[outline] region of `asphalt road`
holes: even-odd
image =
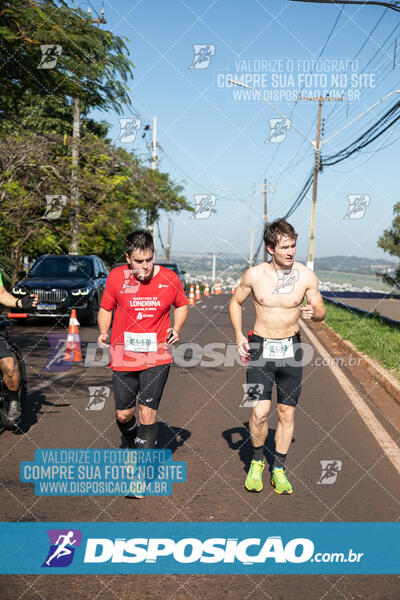
[[[383,316],[400,322],[400,300],[394,299],[377,299],[355,298],[343,298],[337,297],[338,300],[350,306],[353,306],[365,310],[373,312],[375,310]]]
[[[106,367],[77,364],[65,373],[43,371],[49,359],[48,334],[65,334],[66,324],[36,323],[16,327],[14,337],[23,350],[27,361],[30,393],[23,424],[24,433],[19,435],[4,431],[0,436],[1,470],[0,513],[2,521],[167,521],[240,521],[314,521],[397,521],[399,517],[399,474],[328,367],[315,364],[316,353],[312,362],[305,367],[302,395],[296,413],[295,435],[287,461],[288,475],[294,489],[293,495],[281,497],[274,493],[265,471],[265,486],[262,494],[249,494],[243,486],[250,457],[248,430],[249,408],[242,407],[245,370],[241,365],[229,362],[230,349],[226,365],[209,367],[203,351],[205,345],[215,343],[232,345],[233,337],[228,314],[228,294],[205,299],[191,309],[181,342],[198,344],[192,357],[189,351],[171,371],[159,412],[159,446],[173,449],[175,459],[187,463],[187,483],[175,483],[172,497],[147,497],[140,501],[117,497],[35,497],[33,485],[18,481],[20,461],[32,460],[36,448],[121,448],[121,437],[114,421],[112,390],[101,410],[88,410],[90,386],[111,386],[111,373]],[[199,575],[63,576],[0,576],[0,599],[72,599],[99,600],[117,597],[121,599],[217,599],[226,597],[259,600],[285,598],[320,600],[348,599],[397,600],[400,596],[399,578],[395,576],[365,576]],[[392,399],[356,365],[342,369],[394,441],[398,442],[400,425],[399,409]],[[322,460],[342,462],[334,484],[320,484]],[[312,324],[311,329],[335,357],[339,352],[319,325]],[[244,306],[244,332],[252,328],[254,315],[250,301]],[[83,342],[96,342],[97,328],[80,328]],[[273,409],[269,424],[268,446],[272,444],[277,419]]]

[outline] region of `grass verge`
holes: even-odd
[[[336,306],[329,302],[325,302],[326,310],[326,316],[325,321],[333,330],[339,334],[345,339],[353,343],[357,349],[378,362],[400,381],[400,327],[386,323],[378,317],[367,317]]]

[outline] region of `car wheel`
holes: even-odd
[[[98,299],[96,295],[94,295],[87,314],[83,319],[84,324],[90,326],[98,325],[97,324],[97,317],[99,308]]]

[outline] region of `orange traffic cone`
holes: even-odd
[[[210,291],[207,281],[205,285],[204,295],[205,297],[210,296]]]
[[[195,296],[195,300],[201,300],[201,294],[199,284],[197,281],[196,285]]]
[[[69,322],[69,326],[66,346],[65,350],[64,361],[73,362],[82,362],[81,343],[79,332],[79,323],[77,319],[76,310],[72,308]]]
[[[221,282],[220,284],[220,282],[216,282],[215,285],[215,295],[219,295],[222,294]]]
[[[190,287],[189,298],[188,296],[190,306],[194,306],[195,305],[195,301],[194,288],[193,283]]]

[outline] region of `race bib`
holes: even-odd
[[[124,332],[124,343],[126,351],[141,352],[157,352],[157,333],[138,333]]]
[[[294,357],[293,339],[291,337],[286,339],[275,340],[273,339],[264,339],[263,348],[263,358],[276,359],[282,359]]]

